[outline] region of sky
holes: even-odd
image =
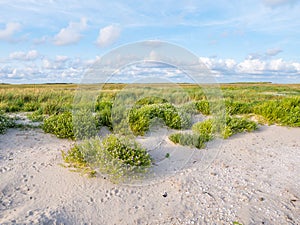
[[[181,47],[194,54],[211,72],[215,76],[216,82],[249,82],[300,83],[300,0],[195,0],[175,1],[171,0],[157,1],[130,1],[74,0],[70,1],[62,0],[0,0],[0,83],[44,83],[67,82],[80,83],[90,67],[111,51],[129,43],[151,40],[167,42]],[[177,73],[176,79],[180,76],[176,65],[163,67],[161,63],[151,63],[147,66],[138,66],[130,65],[120,75],[120,82],[128,82],[132,79],[138,79],[140,75],[155,73],[168,76],[172,73]],[[184,77],[176,81],[185,82]]]

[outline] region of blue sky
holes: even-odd
[[[0,0],[0,83],[32,83],[55,82],[79,82],[85,73],[87,68],[103,55],[120,46],[130,43],[146,40],[159,40],[169,42],[180,46],[192,52],[212,71],[218,82],[259,81],[270,81],[280,83],[300,83],[300,5],[299,0],[245,0],[241,1],[233,0],[206,0],[200,1],[196,0],[176,1],[167,0],[161,1],[101,1],[91,0],[83,1],[75,0],[71,1],[51,0]],[[143,71],[137,71],[136,67],[132,73],[123,73],[129,81],[133,72],[143,73]],[[166,74],[170,74],[170,66],[162,69]],[[147,71],[148,67],[140,67]],[[173,72],[178,70],[172,68]]]

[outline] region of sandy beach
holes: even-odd
[[[218,145],[210,144],[204,149],[196,151],[185,165],[173,172],[146,182],[137,183],[133,185],[123,184],[115,184],[100,176],[93,178],[88,178],[61,166],[62,161],[61,150],[66,151],[74,143],[68,140],[58,139],[54,135],[45,134],[41,129],[9,129],[5,135],[0,135],[0,224],[232,224],[236,222],[243,224],[300,224],[300,137],[300,128],[291,128],[275,126],[261,126],[256,132],[235,135]],[[207,169],[203,169],[201,157],[213,150],[217,153]],[[165,147],[174,148],[179,147],[165,140]],[[176,160],[175,154],[170,154],[170,160]],[[193,151],[187,147],[185,151]]]

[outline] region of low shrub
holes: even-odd
[[[230,115],[244,114],[248,114],[253,112],[253,104],[243,102],[233,101],[226,100],[225,102],[226,108],[226,113]]]
[[[151,120],[152,119],[156,117],[161,119],[165,122],[166,126],[167,126],[173,129],[178,129],[182,128],[184,124],[185,124],[177,110],[174,106],[168,103],[163,103],[165,104],[156,104],[146,105],[136,108],[134,107],[129,113],[129,124],[132,131],[135,135],[144,135],[149,129],[150,124]]]
[[[202,122],[195,123],[192,128],[193,132],[194,132],[200,135],[204,138],[205,141],[208,141],[213,139],[214,132],[213,125],[214,121],[213,119],[209,119]]]
[[[74,146],[66,152],[62,151],[62,157],[64,161],[68,164],[68,167],[71,167],[77,169],[72,171],[83,173],[81,174],[86,174],[90,177],[95,177],[96,173],[96,171],[91,168],[88,164],[88,163],[84,158],[78,146]]]
[[[234,134],[247,131],[248,132],[252,131],[256,129],[257,129],[257,125],[255,122],[245,118],[226,116],[224,121],[220,119],[209,119],[202,122],[199,122],[193,125],[192,130],[203,137],[208,141],[219,135],[224,138],[228,138]]]
[[[83,139],[92,137],[97,134],[96,123],[95,119],[91,111],[87,110],[82,110],[80,111],[76,111],[73,116],[71,112],[65,112],[57,115],[53,115],[46,119],[44,121],[42,128],[46,133],[50,133],[55,134],[58,138]]]
[[[53,115],[46,119],[44,121],[42,128],[46,133],[51,133],[56,135],[57,137],[62,138],[69,138],[73,139],[75,138],[73,130],[73,125],[72,116],[71,112],[65,112],[57,115]]]
[[[4,134],[8,128],[12,128],[16,126],[16,125],[13,119],[8,117],[8,115],[7,117],[4,113],[0,112],[0,134]]]
[[[228,116],[226,119],[226,126],[223,132],[223,138],[227,138],[233,135],[234,134],[244,132],[249,132],[257,129],[257,124],[253,121],[249,120],[245,118],[233,117]]]
[[[276,123],[281,124],[279,125],[284,125],[296,127],[300,127],[300,99],[299,97],[295,97],[293,98],[287,98],[280,100],[274,100],[265,102],[255,107],[254,112],[259,115],[263,116],[267,121],[269,124]]]
[[[145,173],[151,165],[151,158],[147,151],[141,147],[136,142],[130,141],[124,137],[119,137],[115,135],[110,135],[101,141],[99,138],[94,138],[88,139],[79,144],[74,147],[69,151],[67,153],[63,153],[65,162],[69,163],[70,161],[73,163],[75,162],[86,167],[94,168],[101,173],[110,177],[112,181],[120,181],[120,179],[132,178],[137,177],[141,174]]]
[[[209,102],[205,100],[201,100],[203,101],[197,101],[195,104],[196,107],[198,111],[204,115],[210,115],[210,109]]]
[[[96,136],[97,132],[97,123],[92,111],[88,109],[83,109],[85,108],[78,110],[77,110],[73,112],[73,127],[74,137],[78,140],[89,138]]]

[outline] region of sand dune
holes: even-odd
[[[172,144],[165,139],[161,138],[161,151],[171,151],[169,161],[162,161],[156,172],[164,172],[164,176],[159,176],[144,182],[138,182],[133,185],[112,183],[102,177],[88,178],[62,167],[61,150],[67,150],[73,143],[67,140],[58,139],[37,129],[22,130],[16,129],[11,129],[4,135],[0,135],[0,224],[181,224],[231,224],[235,221],[244,224],[300,224],[300,129],[274,126],[263,126],[256,132],[236,135],[220,143],[210,143],[204,150],[195,150],[181,147]],[[184,151],[188,152],[189,160],[176,166],[176,160],[181,158]],[[159,146],[156,150],[157,159],[165,153],[160,153]],[[146,145],[149,139],[145,138],[142,142]]]

